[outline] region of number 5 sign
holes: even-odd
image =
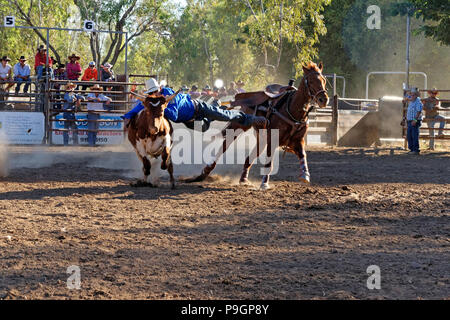
[[[95,28],[95,24],[94,22],[89,20],[85,20],[83,26],[83,30],[86,32],[93,32]]]
[[[4,19],[4,26],[7,27],[15,27],[15,17],[13,16],[5,16]]]

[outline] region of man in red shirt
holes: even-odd
[[[34,66],[38,79],[42,78],[44,71],[45,68],[47,67],[47,70],[52,71],[52,61],[53,60],[49,59],[48,64],[48,66],[47,66],[47,56],[46,51],[47,51],[44,46],[45,45],[40,45],[35,56],[35,66]]]

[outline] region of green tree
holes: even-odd
[[[433,39],[441,43],[441,44],[450,45],[450,2],[447,0],[409,0],[405,2],[393,4],[392,11],[394,15],[403,15],[410,14],[421,19],[425,22],[432,22],[427,24],[421,25],[418,29],[419,32],[423,32],[424,35]]]

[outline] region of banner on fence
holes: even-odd
[[[98,130],[109,130],[107,131],[100,131],[97,133],[96,144],[103,145],[111,145],[122,144],[124,139],[123,124],[119,114],[117,115],[101,114],[100,116]],[[87,113],[76,113],[76,123],[78,130],[78,138],[80,144],[88,144],[88,131],[86,131],[88,128]],[[52,144],[63,144],[63,131],[52,131]],[[52,123],[53,129],[65,129],[64,125],[64,121],[53,121]],[[57,120],[63,119],[63,114],[59,114],[54,118]],[[69,143],[73,144],[72,136],[72,132],[69,132]],[[109,120],[103,122],[100,120]],[[115,120],[117,121],[110,121]]]
[[[45,136],[45,118],[43,113],[35,112],[0,112],[0,135],[1,139],[0,143],[15,144],[42,144]]]

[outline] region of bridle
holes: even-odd
[[[304,104],[303,109],[306,112],[303,118],[304,119],[299,120],[295,118],[289,110],[291,106],[292,95],[288,98],[286,111],[291,119],[295,122],[298,123],[305,123],[307,118],[309,114],[318,102],[317,100],[317,96],[322,93],[326,93],[326,90],[323,89],[318,91],[314,93],[312,93],[311,89],[308,84],[308,77],[311,75],[319,75],[319,77],[323,78],[322,74],[316,71],[314,72],[308,73],[308,74],[304,76],[302,80],[304,83],[306,88],[306,92],[308,95],[308,101]],[[311,105],[308,109],[308,104],[311,100],[315,103]]]

